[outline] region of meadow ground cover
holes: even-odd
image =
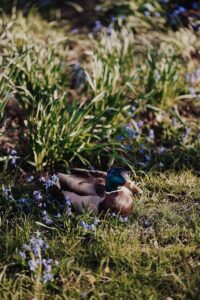
[[[200,196],[200,71],[199,62],[200,52],[199,25],[199,4],[194,1],[189,5],[176,5],[167,1],[119,1],[118,5],[110,1],[98,1],[91,24],[87,23],[85,27],[75,22],[62,19],[58,8],[52,11],[51,21],[44,20],[34,9],[24,16],[21,11],[14,10],[8,15],[2,13],[0,21],[0,154],[0,299],[196,299],[200,298]],[[87,213],[80,215],[73,212],[69,200],[52,197],[48,191],[56,180],[56,171],[68,172],[71,167],[83,167],[106,170],[114,165],[124,166],[133,172],[131,177],[141,184],[144,194],[136,201],[133,215],[128,219],[113,215],[100,217]],[[78,11],[82,8],[78,4],[73,8]]]

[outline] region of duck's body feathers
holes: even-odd
[[[72,172],[73,174],[67,175],[69,174],[58,173],[58,179],[56,185],[58,189],[62,194],[65,198],[69,199],[73,208],[79,212],[84,212],[85,210],[89,210],[95,213],[100,213],[113,212],[117,214],[121,214],[123,216],[128,216],[132,213],[133,207],[133,194],[138,194],[142,191],[130,180],[126,179],[125,184],[109,192],[106,188],[106,183],[107,177],[110,181],[110,176],[115,177],[111,174],[99,171],[93,171],[81,169],[73,169]],[[115,176],[121,176],[117,175],[115,171]],[[116,172],[119,172],[118,168]]]
[[[90,176],[91,177],[85,176],[86,177],[75,175],[70,175],[59,173],[58,174],[58,187],[64,191],[74,192],[78,195],[83,196],[98,196],[103,197],[103,196],[105,192],[105,178],[98,178]]]

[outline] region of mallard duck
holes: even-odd
[[[58,173],[58,178],[56,185],[59,190],[65,198],[69,199],[73,208],[79,212],[83,212],[87,210],[93,211],[95,214],[100,213],[113,212],[122,216],[128,216],[132,213],[134,204],[133,200],[133,196],[141,194],[142,190],[131,181],[129,176],[127,172],[120,168],[113,168],[108,171],[108,173],[100,171],[92,171],[81,169],[73,169],[73,174],[67,175],[69,174]]]

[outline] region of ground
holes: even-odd
[[[0,110],[0,252],[0,299],[9,299],[199,299],[200,295],[200,225],[200,140],[200,89],[198,7],[186,5],[164,4],[164,0],[146,2],[142,1],[119,1],[118,6],[110,1],[93,6],[94,14],[89,22],[84,21],[84,26],[59,14],[59,7],[50,15],[43,12],[42,17],[34,10],[24,16],[22,12],[13,10],[11,15],[2,14],[0,24],[0,52],[1,70],[0,93],[1,97]],[[128,168],[132,177],[144,191],[143,195],[134,199],[134,211],[129,219],[114,215],[96,216],[88,212],[81,215],[72,211],[69,202],[59,197],[52,197],[49,192],[56,178],[56,172],[62,171],[67,173],[73,167],[107,170],[114,165]]]

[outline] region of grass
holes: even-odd
[[[118,18],[95,34],[82,32],[76,33],[71,32],[70,23],[64,27],[60,21],[48,22],[33,13],[25,16],[14,10],[11,16],[2,15],[0,26],[1,71],[0,78],[0,169],[0,253],[0,299],[177,299],[198,299],[200,294],[199,286],[200,272],[199,181],[200,156],[199,129],[199,86],[198,61],[195,56],[199,49],[198,32],[182,27],[175,32],[165,26],[164,8],[157,3],[150,2],[161,15],[159,19],[152,14],[147,17],[143,16],[147,8],[143,0],[115,5],[110,1],[102,4],[107,11],[113,10]],[[72,167],[89,167],[106,170],[113,165],[127,166],[131,171],[135,180],[141,183],[144,193],[140,199],[136,199],[134,213],[128,221],[112,216],[100,217],[100,222],[90,213],[70,215],[68,204],[61,199],[51,197],[39,178],[46,173],[50,175],[61,170],[66,172]],[[120,9],[126,14],[126,20],[119,14]],[[10,110],[10,100],[13,106],[17,104],[16,110]],[[85,230],[84,224],[92,225]],[[28,182],[31,174],[34,178]]]
[[[10,202],[0,208],[4,210],[1,221],[1,299],[13,298],[18,299],[30,297],[36,297],[40,299],[52,299],[56,294],[57,299],[64,298],[74,299],[80,297],[94,299],[108,298],[113,299],[126,298],[129,293],[131,299],[158,299],[170,297],[180,299],[190,298],[197,299],[199,294],[198,284],[199,280],[199,201],[199,179],[190,172],[186,171],[179,174],[170,172],[164,175],[150,174],[143,179],[144,194],[140,200],[136,200],[134,213],[128,223],[122,223],[116,219],[102,218],[95,232],[85,231],[80,225],[80,219],[89,223],[93,222],[94,217],[90,215],[76,216],[69,218],[63,215],[59,220],[54,219],[53,226],[46,226],[39,222],[37,217],[32,214],[23,214],[20,210],[17,214]],[[36,230],[42,231],[42,237],[48,242],[49,246],[43,257],[57,259],[60,264],[54,269],[55,277],[54,282],[46,284],[37,281],[38,274],[31,274],[27,265],[27,261],[20,258],[18,251],[23,249],[23,244],[28,242]]]

